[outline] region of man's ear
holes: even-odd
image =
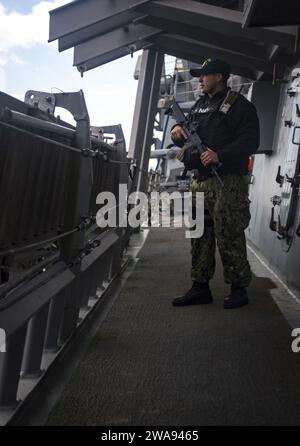
[[[221,73],[217,73],[216,75],[216,79],[219,83],[220,82],[223,80],[223,75]]]

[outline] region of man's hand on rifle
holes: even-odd
[[[181,126],[177,125],[178,126],[175,126],[171,132],[171,137],[174,142],[178,141],[182,141],[183,142],[187,140],[187,136],[185,132]]]
[[[205,166],[214,165],[214,164],[218,165],[219,163],[219,159],[217,153],[211,149],[207,148],[207,150],[202,154],[200,158],[203,165]]]

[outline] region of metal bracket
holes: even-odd
[[[73,116],[76,122],[80,121],[84,121],[89,118],[87,107],[85,101],[84,95],[82,89],[78,92],[64,93],[54,93],[56,103],[56,107],[60,107],[65,109],[69,111]]]
[[[276,178],[275,182],[276,181],[280,186],[281,188],[283,184],[284,177],[285,176],[281,175],[281,166],[278,166],[278,170]]]
[[[300,126],[295,126],[293,133],[292,143],[295,145],[300,145],[300,137],[299,135],[299,139],[296,143],[295,139],[297,130],[299,130],[300,128]]]
[[[73,116],[76,122],[84,120],[88,117],[88,112],[82,90],[78,92],[64,93],[56,93],[52,94],[50,93],[31,90],[26,92],[24,101],[28,104],[43,111],[53,115],[56,107],[60,107],[65,109],[69,111]]]
[[[299,238],[300,236],[300,221],[297,229],[296,232],[296,234]]]
[[[281,201],[281,197],[277,196],[275,196],[271,198],[271,202],[273,203],[273,206],[271,210],[271,217],[269,227],[272,232],[277,232],[279,241],[287,238],[288,234],[287,228],[282,226],[281,221],[280,215],[278,215],[278,221],[276,222],[274,217],[275,211],[275,207],[276,205],[280,205]]]
[[[269,226],[270,230],[274,232],[277,232],[277,222],[275,221],[274,214],[275,207],[272,207],[271,212],[271,218]]]
[[[54,115],[54,113],[56,105],[55,95],[44,92],[34,91],[35,90],[30,90],[26,92],[24,102],[31,106],[49,114]]]
[[[287,229],[281,225],[281,220],[280,215],[278,215],[277,230],[278,235],[278,239],[282,240],[286,238],[287,238]]]
[[[289,97],[293,97],[296,96],[296,92],[291,89],[293,88],[289,88],[287,91],[287,93]]]
[[[297,68],[292,71],[292,75],[291,80],[292,80],[292,84],[290,88],[288,88],[287,93],[289,97],[293,97],[300,93],[300,72],[299,68]]]
[[[285,120],[284,122],[284,126],[287,127],[291,128],[291,127],[295,125],[293,121],[291,120]]]
[[[300,184],[300,176],[298,175],[297,175],[293,177],[289,177],[286,173],[286,176],[285,177],[287,182],[290,183],[293,188],[298,188]]]
[[[280,205],[282,200],[281,197],[280,197],[276,195],[272,197],[271,200],[272,203],[275,208],[276,205]]]
[[[85,149],[81,149],[81,152],[84,157],[89,158],[94,158],[101,159],[106,162],[109,161],[109,156],[107,152],[102,152],[101,150],[97,149],[98,150],[94,150],[87,148],[83,148]]]

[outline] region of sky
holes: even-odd
[[[27,90],[35,90],[48,92],[69,91],[79,91],[81,88],[84,92],[90,116],[91,124],[97,126],[117,124],[122,124],[128,148],[136,94],[138,83],[133,77],[138,54],[120,59],[85,73],[83,80],[75,67],[73,67],[73,49],[60,53],[58,51],[57,42],[48,44],[49,24],[49,10],[70,2],[67,0],[49,0],[45,1],[29,0],[0,0],[0,90],[17,98],[23,100]],[[63,119],[67,119],[67,114],[59,113]]]

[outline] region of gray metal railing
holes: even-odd
[[[0,410],[13,410],[18,404],[18,388],[21,381],[29,378],[38,380],[41,374],[43,355],[48,352],[57,352],[76,331],[78,325],[80,309],[88,307],[89,300],[121,271],[124,252],[131,234],[128,228],[113,228],[105,231],[97,227],[95,218],[97,213],[96,196],[103,191],[111,191],[118,197],[119,183],[129,184],[129,179],[124,136],[120,126],[103,127],[104,133],[115,134],[115,142],[111,145],[91,136],[89,118],[82,92],[50,96],[61,106],[65,103],[67,109],[72,112],[77,124],[76,128],[55,119],[53,115],[16,100],[0,93],[0,310],[0,328],[5,330],[6,336],[5,352],[0,352]]]

